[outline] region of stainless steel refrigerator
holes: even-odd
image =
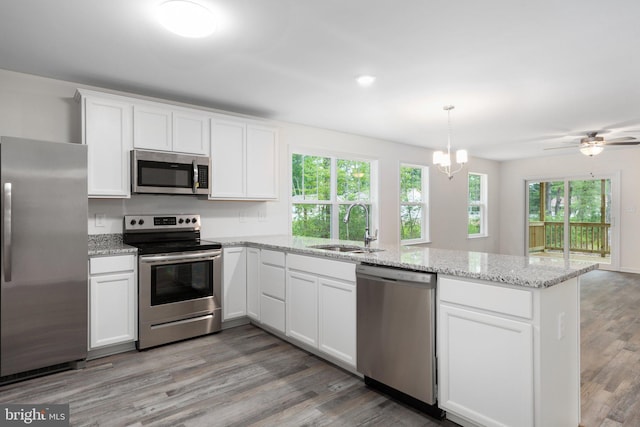
[[[0,164],[2,196],[1,244],[0,335],[0,376],[4,377],[42,368],[59,367],[69,363],[85,359],[87,352],[87,254],[87,212],[88,208],[87,189],[87,153],[85,144],[59,143],[4,137],[0,140]]]

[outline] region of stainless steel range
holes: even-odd
[[[178,214],[176,215],[128,215],[124,217],[124,242],[138,248],[138,282],[139,328],[137,348],[142,349],[215,332],[221,330],[221,297],[222,265],[221,244],[200,239],[200,215]]]

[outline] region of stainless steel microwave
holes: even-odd
[[[207,195],[209,191],[210,173],[209,158],[205,156],[172,153],[142,150],[131,150],[132,186],[132,192],[140,194],[178,194]]]

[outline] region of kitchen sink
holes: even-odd
[[[310,248],[319,249],[337,252],[350,253],[369,253],[383,251],[383,249],[370,248],[366,248],[362,246],[352,245],[330,244],[321,244],[319,245],[313,245],[309,246]]]

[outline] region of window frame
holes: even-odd
[[[340,226],[341,217],[339,219],[340,206],[348,206],[358,201],[337,201],[337,187],[338,181],[337,166],[338,160],[369,162],[370,177],[369,200],[363,202],[369,206],[370,222],[369,220],[370,231],[373,235],[378,228],[379,218],[378,205],[378,159],[358,154],[327,150],[320,150],[304,147],[290,147],[288,159],[288,196],[289,202],[288,229],[289,234],[294,237],[305,237],[293,235],[293,222],[292,213],[294,205],[308,204],[309,205],[326,205],[331,206],[330,239],[339,240]],[[293,182],[292,181],[292,167],[293,155],[325,157],[330,159],[330,193],[329,200],[308,200],[294,201],[292,193]]]
[[[466,223],[467,233],[467,237],[471,239],[476,238],[489,237],[488,222],[488,174],[477,172],[468,172],[467,179],[467,218]],[[469,207],[479,207],[480,225],[480,233],[469,233],[468,229],[469,227]],[[472,201],[470,198],[470,187],[469,182],[472,175],[480,177],[480,200],[476,201]]]
[[[398,209],[398,240],[401,245],[410,245],[430,243],[430,196],[429,185],[430,181],[429,177],[430,171],[430,167],[424,164],[408,162],[400,162],[398,170],[398,200],[399,204]],[[416,168],[421,169],[421,188],[422,202],[402,202],[402,177],[401,172],[403,167]],[[402,239],[402,220],[401,211],[403,205],[422,206],[421,231],[421,237],[416,239]]]

